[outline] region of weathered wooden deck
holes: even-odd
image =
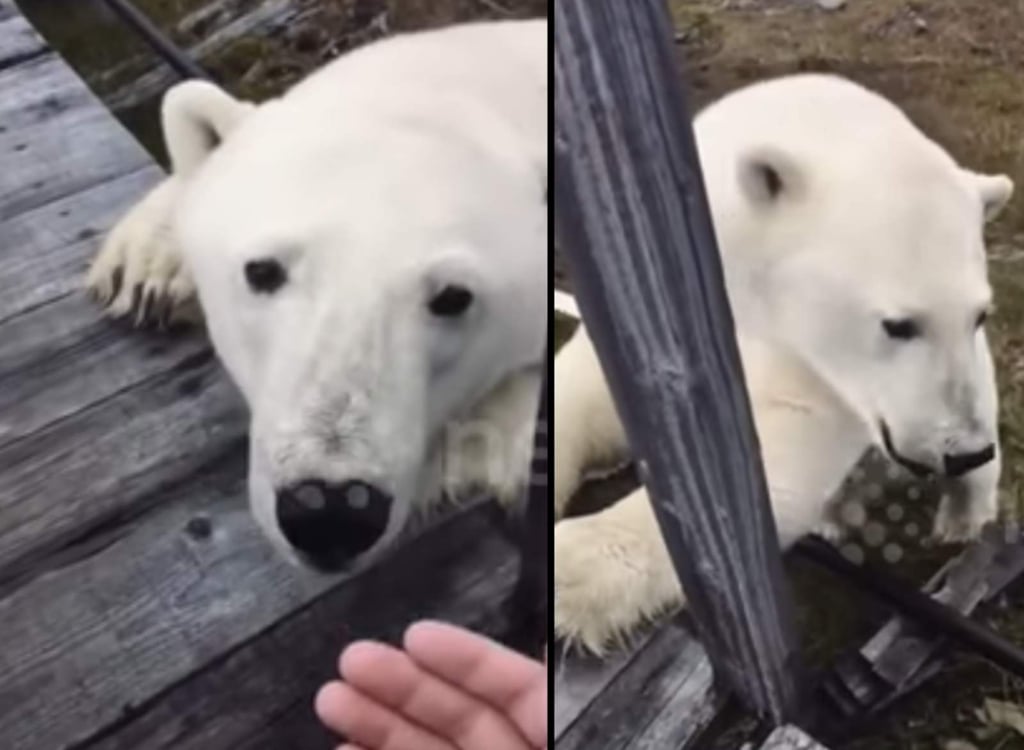
[[[416,617],[439,617],[503,635],[510,631],[503,604],[515,581],[518,562],[512,546],[493,529],[487,504],[463,512],[403,545],[388,562],[349,579],[315,577],[283,564],[265,543],[248,513],[245,492],[245,413],[202,336],[140,334],[102,319],[79,288],[83,271],[101,236],[124,210],[162,176],[160,170],[27,24],[11,0],[0,0],[0,748],[7,750],[103,749],[247,750],[334,747],[312,716],[311,701],[317,686],[331,674],[342,644],[356,637],[394,638]]]
[[[679,616],[647,629],[639,639],[602,660],[574,653],[556,653],[553,662],[553,737],[555,750],[677,750],[702,747],[719,726],[728,698],[714,683],[712,667],[706,652]],[[635,486],[635,476],[627,470],[588,484],[574,500],[576,511],[590,512],[606,506]],[[758,750],[828,750],[791,726],[773,733]]]
[[[620,651],[604,662],[578,656],[563,657],[555,667],[554,732],[556,750],[675,750],[700,746],[701,737],[725,705],[725,698],[714,686],[711,665],[703,648],[677,619],[649,633],[631,648]],[[796,728],[787,726],[772,733],[758,750],[828,750]]]

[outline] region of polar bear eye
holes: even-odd
[[[456,285],[447,285],[429,301],[429,308],[432,314],[441,317],[455,317],[464,313],[469,307],[473,300],[473,293],[464,287]]]
[[[910,340],[920,336],[920,328],[914,320],[908,319],[883,319],[882,325],[886,333],[890,338],[901,340]]]
[[[284,268],[277,260],[254,260],[246,263],[244,269],[246,279],[249,286],[253,292],[271,294],[281,287],[287,281],[287,275]]]
[[[987,323],[989,312],[988,310],[982,310],[978,315],[976,322],[976,328],[980,329]]]

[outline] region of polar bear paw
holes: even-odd
[[[85,283],[90,296],[102,306],[106,314],[115,318],[128,318],[135,327],[154,327],[165,329],[179,323],[197,323],[201,318],[194,283],[171,233],[170,218],[177,193],[176,181],[172,178],[166,180],[129,211],[110,232],[90,267]]]
[[[644,539],[615,524],[615,519],[599,514],[564,520],[556,524],[554,544],[554,632],[565,644],[600,656],[613,649],[624,647],[643,624],[680,604],[682,593],[660,538]]]

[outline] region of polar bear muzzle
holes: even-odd
[[[960,477],[994,460],[996,451],[994,443],[990,443],[978,450],[962,453],[943,453],[941,472],[949,477]],[[884,447],[892,459],[903,466],[916,476],[923,477],[938,473],[937,469],[903,455],[895,448],[888,425],[882,420],[880,427]]]
[[[279,526],[285,538],[311,565],[325,571],[338,571],[348,566],[360,556],[370,550],[383,536],[388,527],[393,501],[393,497],[378,488],[360,481],[350,481],[339,484],[329,484],[320,480],[303,481],[276,491],[276,515]]]

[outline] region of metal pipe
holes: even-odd
[[[103,0],[113,13],[119,17],[123,22],[137,32],[162,59],[183,78],[195,78],[212,80],[212,76],[192,59],[154,24],[147,16],[140,11],[128,0]]]
[[[881,570],[870,564],[856,564],[846,559],[829,543],[819,538],[810,537],[799,541],[794,547],[794,553],[840,576],[889,605],[894,609],[924,626],[937,631],[964,647],[975,651],[1004,669],[1024,679],[1024,651],[985,626],[936,601],[913,586],[901,581],[889,572]]]

